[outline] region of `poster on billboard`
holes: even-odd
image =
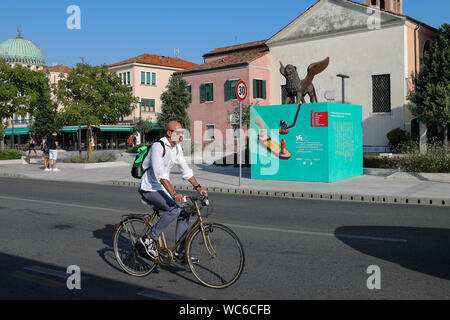
[[[330,182],[361,175],[363,174],[362,108],[358,105],[353,105],[324,102],[320,103],[297,104],[266,106],[256,106],[251,108],[250,142],[251,162],[251,178],[253,179]]]

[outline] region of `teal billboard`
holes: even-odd
[[[322,182],[331,182],[356,176],[363,175],[362,107],[358,105],[353,105],[324,102],[320,103],[297,104],[266,106],[256,106],[251,108],[250,142],[251,162],[251,179],[284,180]]]

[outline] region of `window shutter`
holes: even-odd
[[[145,84],[145,72],[142,71],[141,74],[141,84]]]
[[[156,73],[152,73],[152,85],[156,85]]]
[[[191,90],[191,85],[188,85],[186,88],[187,93],[188,91],[188,95],[189,103],[193,102],[192,101]]]
[[[209,84],[210,100],[208,101],[214,101],[213,90],[213,84],[211,83]]]
[[[255,79],[253,79],[253,98],[257,98],[257,80]]]
[[[266,80],[262,80],[262,98],[265,99],[266,99]]]
[[[130,84],[130,72],[127,72],[127,84]]]
[[[205,102],[206,97],[205,86],[203,83],[200,87],[200,101],[201,103]]]
[[[227,80],[226,82],[225,80],[225,101],[226,101],[230,100],[231,92],[231,82]]]
[[[151,84],[150,79],[150,74],[152,73],[148,72],[146,74],[146,84]]]

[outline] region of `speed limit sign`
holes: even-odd
[[[236,88],[236,92],[237,98],[241,101],[245,100],[247,96],[247,87],[244,81],[242,81],[242,80],[238,82]]]

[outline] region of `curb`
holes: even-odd
[[[352,202],[395,204],[414,205],[431,206],[450,207],[450,198],[438,198],[416,197],[372,195],[344,194],[334,193],[295,192],[289,191],[275,191],[233,188],[217,187],[204,187],[209,192],[216,193],[240,195],[253,196],[296,199],[313,200],[338,201]],[[137,182],[117,181],[113,181],[109,184],[137,188],[140,184]],[[174,185],[173,188],[183,191],[192,191],[191,187],[184,185]]]
[[[62,168],[68,168],[87,169],[110,168],[117,167],[129,166],[130,164],[126,162],[122,161],[116,161],[112,162],[108,162],[88,163],[61,163],[60,166]]]

